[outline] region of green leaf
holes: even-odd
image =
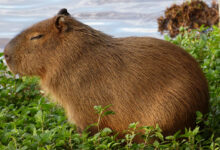
[[[109,128],[104,128],[103,130],[102,128],[101,135],[102,136],[106,136],[110,134],[111,132],[112,134],[112,130]]]
[[[110,104],[106,106],[102,109],[105,110],[112,106],[112,104]]]
[[[94,109],[96,110],[96,114],[97,112],[98,114],[102,112],[103,110],[101,106],[102,105],[97,105],[99,106],[94,106]]]
[[[196,127],[193,131],[193,135],[197,135],[199,131],[199,127]]]
[[[21,91],[26,87],[25,84],[21,83],[23,84],[21,84],[17,87],[16,92],[17,93]]]
[[[65,142],[66,141],[57,139],[56,144],[56,146],[61,146],[65,144]]]
[[[166,136],[165,139],[170,140],[172,140],[176,138],[173,136]]]
[[[161,140],[163,141],[163,136],[160,132],[156,132],[155,134],[156,136],[157,137]]]
[[[103,116],[115,114],[115,112],[111,111],[107,111],[103,113],[105,115]]]
[[[43,115],[42,110],[40,110],[36,113],[35,118],[37,123],[38,122],[42,123],[43,121],[42,116],[43,118]]]
[[[8,146],[8,150],[16,150],[16,148],[13,142],[11,142],[13,141],[9,142]]]
[[[130,124],[129,123],[129,128],[133,129],[136,128],[139,123],[140,122],[135,122]]]
[[[156,140],[155,142],[154,140],[153,146],[157,148],[159,147],[160,143]]]

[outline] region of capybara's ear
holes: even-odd
[[[66,16],[61,15],[59,16],[57,16],[55,21],[55,25],[59,32],[65,32],[69,30],[67,29],[69,29],[67,20],[65,19],[68,19],[64,17]]]
[[[57,15],[61,15],[70,16],[70,15],[67,10],[68,9],[64,8],[60,10]]]
[[[68,26],[68,22],[66,16],[70,16],[70,15],[67,10],[68,9],[65,8],[61,9],[58,13],[55,21],[55,25],[59,32],[66,31],[68,31],[69,27]]]

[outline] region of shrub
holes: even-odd
[[[212,1],[212,5],[210,8],[204,1],[200,0],[189,0],[191,1],[186,1],[179,5],[175,4],[165,10],[165,16],[162,16],[157,19],[158,25],[158,30],[162,33],[164,33],[164,31],[167,31],[171,37],[174,37],[179,34],[179,29],[181,26],[186,27],[189,32],[192,29],[196,29],[200,28],[200,26],[204,25],[208,27],[212,26],[213,25],[217,25],[219,21],[218,3],[214,0]]]

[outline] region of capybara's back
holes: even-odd
[[[6,46],[5,53],[5,57],[9,67],[14,73],[18,73],[22,75],[36,75],[41,77],[41,81],[42,87],[56,99],[66,110],[69,120],[75,123],[80,129],[84,129],[90,124],[97,122],[98,117],[93,108],[96,104],[104,106],[112,104],[111,108],[116,114],[103,117],[100,124],[100,128],[107,127],[120,132],[127,129],[129,124],[133,122],[139,122],[139,126],[155,126],[157,123],[162,129],[164,134],[168,135],[186,127],[193,127],[195,123],[196,111],[200,111],[205,114],[208,110],[208,102],[209,98],[207,82],[198,64],[189,54],[179,47],[165,41],[153,38],[143,37],[113,38],[89,27],[72,18],[66,10],[62,9],[55,17],[38,23],[27,29],[17,36]],[[97,132],[94,128],[91,132]]]

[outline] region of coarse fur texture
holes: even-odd
[[[168,135],[185,128],[194,126],[196,117],[195,112],[200,111],[205,114],[208,110],[208,102],[209,98],[207,82],[197,62],[186,52],[183,49],[163,40],[147,37],[139,37],[113,38],[82,23],[71,17],[65,9],[62,9],[56,16],[38,23],[23,31],[8,43],[4,52],[7,63],[12,72],[22,75],[33,76],[40,76],[42,88],[49,93],[65,108],[69,121],[75,123],[80,129],[84,129],[89,125],[96,122],[98,117],[93,108],[96,104],[104,106],[112,104],[111,108],[116,114],[103,117],[100,124],[100,128],[107,127],[121,133],[126,129],[131,122],[139,122],[139,126],[154,126],[158,123],[163,131],[164,135]],[[92,133],[96,132],[97,128],[91,128]]]

